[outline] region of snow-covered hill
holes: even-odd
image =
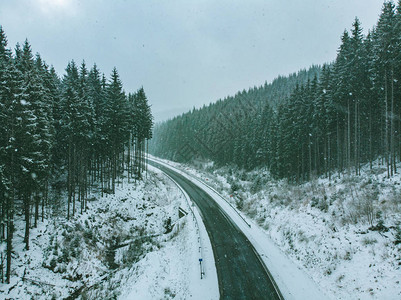
[[[32,229],[32,242],[30,251],[24,251],[22,224],[16,225],[13,278],[10,285],[0,284],[0,299],[61,299],[74,296],[68,299],[82,298],[161,299],[196,299],[199,289],[208,293],[205,299],[216,299],[218,295],[217,282],[213,270],[208,273],[210,280],[201,282],[198,277],[198,235],[193,217],[178,218],[178,207],[189,210],[187,201],[180,190],[161,172],[152,170],[145,181],[135,185],[125,181],[120,184],[115,195],[100,197],[99,193],[93,192],[88,210],[66,222],[63,218],[49,217],[36,229]],[[275,243],[290,259],[307,273],[332,299],[399,299],[401,295],[401,227],[401,178],[400,174],[388,179],[383,168],[377,166],[371,171],[367,166],[363,168],[361,176],[335,174],[332,179],[318,178],[301,185],[293,185],[283,180],[279,181],[272,179],[267,171],[260,170],[247,173],[240,170],[225,168],[214,169],[211,163],[199,163],[197,167],[174,164],[179,168],[202,178],[204,182],[216,189],[235,206],[258,223]],[[169,217],[174,225],[170,232]],[[17,222],[23,222],[22,216],[18,216]],[[210,243],[208,250],[211,257]]]
[[[291,184],[284,180],[277,181],[270,177],[269,172],[262,170],[247,172],[230,168],[214,168],[212,163],[199,162],[194,165],[173,164],[178,168],[202,178],[204,182],[216,189],[235,206],[257,222],[277,245],[284,252],[334,299],[401,299],[401,175],[397,174],[389,180],[386,176],[386,170],[377,164],[371,171],[368,166],[363,167],[361,176],[336,174],[330,178],[316,178],[310,182],[299,185]]]
[[[12,282],[8,285],[0,283],[0,299],[110,299],[114,298],[129,299],[185,299],[189,298],[198,299],[193,295],[199,287],[207,290],[206,295],[208,299],[218,299],[217,279],[213,275],[213,261],[209,263],[207,273],[209,280],[204,280],[200,285],[198,260],[199,256],[198,239],[199,235],[194,219],[190,214],[179,219],[179,207],[190,212],[187,200],[179,189],[161,172],[153,169],[144,181],[137,184],[129,183],[125,179],[118,187],[115,195],[106,195],[102,198],[98,192],[92,193],[87,211],[74,217],[68,221],[63,218],[50,216],[31,233],[32,243],[29,251],[24,250],[22,223],[22,216],[18,216],[14,241],[13,270]],[[205,240],[204,251],[211,252],[210,247]]]

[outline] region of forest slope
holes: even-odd
[[[6,298],[19,299],[112,299],[117,298],[132,299],[133,295],[142,299],[170,299],[175,297],[200,299],[196,293],[200,287],[206,290],[203,294],[212,299],[217,299],[218,295],[217,279],[212,274],[213,266],[209,266],[206,272],[213,282],[206,280],[200,283],[198,260],[198,233],[191,216],[179,219],[178,210],[179,206],[189,212],[189,207],[181,192],[170,179],[160,172],[154,171],[147,174],[147,179],[136,184],[129,182],[126,177],[117,185],[115,195],[106,194],[102,197],[99,189],[93,189],[85,212],[67,221],[57,213],[45,217],[38,227],[32,230],[32,245],[29,251],[24,249],[23,227],[16,226],[13,257],[14,261],[13,274],[10,284],[0,284],[0,294]],[[22,216],[16,215],[16,225],[23,222]],[[60,198],[61,203],[66,202],[67,198],[65,193]]]
[[[401,96],[401,2],[397,7],[390,1],[385,1],[376,26],[365,35],[357,17],[354,21],[351,30],[343,32],[335,61],[320,68],[315,67],[298,77],[280,78],[270,85],[237,93],[234,97],[229,97],[203,108],[194,110],[156,126],[150,149],[153,155],[181,162],[185,162],[200,158],[209,159],[221,166],[232,164],[248,170],[258,167],[267,167],[276,178],[288,178],[293,181],[302,182],[323,174],[329,177],[333,171],[360,173],[361,163],[370,162],[379,157],[384,158],[388,178],[397,171],[397,163],[401,157],[401,104],[399,100]]]
[[[217,191],[229,202],[248,217],[254,220],[286,255],[303,270],[333,299],[399,299],[401,295],[401,265],[401,204],[399,200],[401,195],[401,173],[387,179],[386,169],[381,161],[375,161],[372,170],[368,164],[361,166],[361,175],[334,173],[331,181],[323,176],[303,184],[293,184],[284,179],[275,180],[266,169],[260,169],[249,172],[233,167],[217,167],[212,162],[198,161],[194,164],[172,164],[176,167],[195,175]]]

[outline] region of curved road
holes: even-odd
[[[242,232],[231,220],[215,201],[202,189],[178,173],[164,166],[153,161],[148,162],[158,168],[167,174],[181,186],[198,206],[212,245],[216,266],[219,285],[220,299],[284,299],[278,295],[274,286],[270,279],[266,268],[250,242]]]

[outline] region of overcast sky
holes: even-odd
[[[285,75],[316,64],[333,61],[340,42],[340,37],[343,31],[350,28],[356,15],[361,20],[365,33],[376,24],[383,1],[377,0],[223,0],[125,0],[11,0],[0,0],[0,23],[7,35],[10,48],[28,38],[35,53],[39,52],[44,60],[55,67],[59,75],[63,75],[67,62],[73,59],[79,64],[84,60],[90,68],[95,62],[108,78],[114,65],[118,69],[126,92],[134,92],[143,85],[157,121],[233,94],[242,89],[272,81],[277,75]]]

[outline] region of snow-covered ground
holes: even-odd
[[[171,243],[159,251],[148,254],[146,258],[140,262],[139,266],[142,270],[141,276],[138,276],[136,281],[131,283],[127,282],[125,292],[122,293],[121,299],[127,300],[142,299],[183,299],[215,300],[219,298],[219,294],[217,277],[212,248],[207,232],[203,224],[199,213],[192,204],[188,195],[179,187],[173,187],[180,191],[181,207],[185,209],[188,214],[186,222],[188,223],[184,228],[184,232],[179,234],[176,239],[175,243]],[[158,176],[165,176],[162,172],[155,168],[149,166],[150,170],[160,175]],[[199,258],[202,258],[202,280],[200,277],[200,271]],[[165,286],[164,293],[160,286]],[[170,178],[170,185],[173,181]],[[174,287],[173,292],[170,286]]]
[[[99,193],[93,193],[88,210],[82,214],[78,214],[69,221],[59,217],[50,217],[31,231],[31,247],[29,251],[24,250],[22,216],[19,217],[15,232],[12,282],[8,285],[0,283],[0,299],[63,299],[75,294],[78,299],[190,299],[218,299],[217,277],[210,242],[197,213],[193,217],[188,200],[179,188],[161,172],[153,169],[144,181],[136,185],[125,180],[118,187],[115,195],[107,195],[100,197]],[[203,255],[205,276],[200,280],[199,257]],[[179,219],[179,207],[190,213]],[[167,225],[169,217],[173,226]],[[200,253],[199,244],[203,247]]]
[[[199,163],[196,167],[168,162],[181,170],[200,178],[207,185],[218,191],[231,205],[240,209],[240,213],[251,219],[260,226],[274,244],[315,282],[332,299],[401,299],[401,186],[401,177],[399,173],[387,180],[385,169],[376,165],[372,171],[366,165],[362,170],[362,176],[344,176],[340,174],[334,175],[331,180],[322,177],[301,185],[293,185],[283,180],[278,181],[271,178],[268,172],[260,170],[247,173],[239,170],[226,168],[214,169],[211,163]],[[287,281],[292,277],[291,266],[287,265],[278,274],[279,280]],[[265,261],[267,266],[274,271],[277,260]],[[302,299],[302,294],[292,295],[297,299]]]
[[[197,168],[168,162],[183,171],[201,178],[192,180],[204,186],[230,214],[252,241],[285,295],[290,299],[304,299],[308,293],[324,293],[331,299],[401,299],[401,178],[399,174],[387,180],[384,168],[377,166],[372,170],[364,166],[361,176],[334,175],[330,181],[326,178],[318,178],[299,186],[272,179],[264,170],[249,172],[227,168],[214,169],[212,164],[199,164]],[[63,218],[49,217],[31,232],[31,250],[24,251],[22,215],[17,217],[14,245],[12,282],[8,285],[0,284],[0,299],[63,299],[76,292],[83,299],[105,299],[109,298],[130,299],[218,299],[217,279],[210,242],[197,210],[188,203],[185,193],[160,171],[152,169],[147,179],[137,185],[124,181],[117,189],[116,195],[101,196],[94,192],[88,210],[67,221]],[[198,258],[204,258],[205,278],[201,280]],[[179,206],[188,212],[188,216],[178,219]],[[166,233],[168,217],[174,225],[172,232]],[[117,251],[108,251],[124,244]],[[293,290],[298,286],[300,292],[295,294]],[[224,199],[220,198],[214,191],[218,191]],[[250,224],[250,229],[242,217]]]

